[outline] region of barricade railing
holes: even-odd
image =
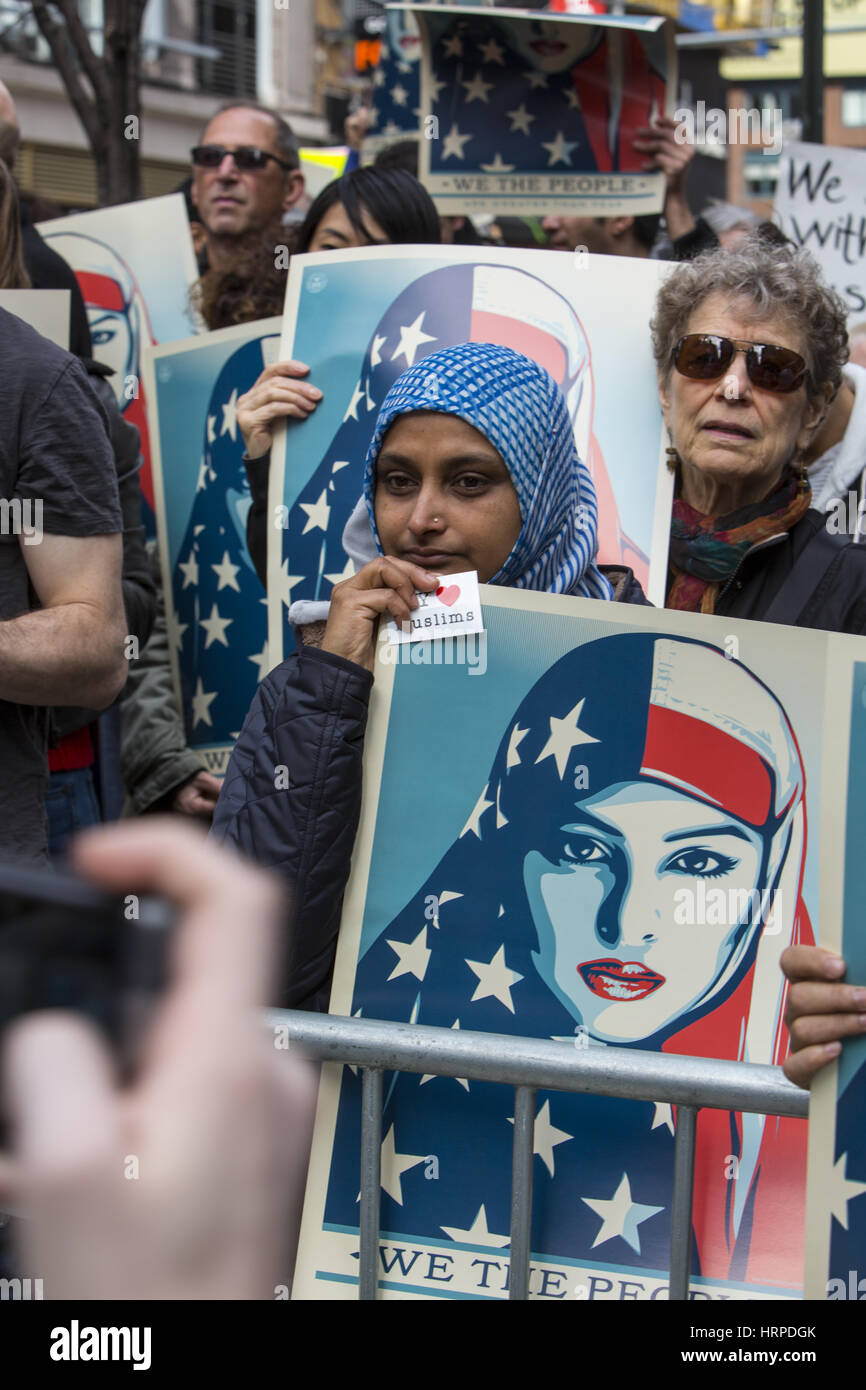
[[[809,1094],[790,1084],[779,1067],[610,1047],[583,1046],[546,1040],[294,1011],[273,1011],[268,1022],[310,1059],[351,1065],[362,1070],[359,1299],[375,1300],[378,1280],[383,1078],[385,1071],[403,1071],[512,1085],[515,1093],[511,1202],[509,1299],[526,1300],[529,1288],[535,1093],[540,1090],[584,1093],[677,1105],[674,1153],[669,1292],[670,1300],[688,1299],[691,1250],[691,1228],[697,1115],[701,1107],[807,1119]]]

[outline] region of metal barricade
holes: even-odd
[[[697,1114],[702,1107],[807,1119],[809,1094],[791,1084],[777,1067],[608,1047],[576,1047],[562,1042],[293,1011],[274,1011],[268,1021],[310,1059],[354,1065],[362,1070],[362,1099],[359,1299],[376,1299],[380,1209],[383,1074],[387,1071],[404,1071],[495,1082],[515,1087],[511,1206],[509,1299],[527,1299],[529,1286],[535,1092],[542,1089],[673,1104],[678,1107],[674,1159],[669,1294],[671,1300],[686,1300],[689,1286],[692,1205]]]

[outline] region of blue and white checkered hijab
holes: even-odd
[[[375,467],[385,434],[396,417],[421,410],[456,415],[478,430],[499,452],[509,470],[517,494],[523,526],[517,542],[501,568],[488,582],[498,585],[603,599],[613,598],[613,589],[594,562],[597,550],[597,502],[591,475],[576,451],[571,420],[562,393],[548,372],[529,358],[510,349],[486,343],[465,343],[433,352],[403,373],[391,387],[383,402],[366,458],[364,497],[381,554],[374,518]]]

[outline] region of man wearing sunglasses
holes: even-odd
[[[224,107],[210,120],[192,154],[193,166],[191,197],[206,232],[205,248],[209,267],[218,271],[231,269],[241,243],[272,225],[279,226],[285,213],[304,196],[304,181],[291,127],[275,112],[255,104]]]

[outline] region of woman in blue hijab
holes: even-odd
[[[335,586],[324,631],[301,630],[304,645],[262,682],[230,761],[211,832],[261,862],[279,869],[291,883],[295,911],[285,1005],[326,1008],[341,905],[359,816],[364,729],[380,618],[406,622],[417,605],[416,591],[434,591],[443,575],[476,570],[480,582],[609,600],[646,603],[631,571],[597,566],[597,505],[592,480],[575,447],[571,421],[562,393],[548,372],[527,357],[499,345],[467,343],[432,353],[400,376],[385,397],[367,455],[364,488],[379,555],[351,578]]]

